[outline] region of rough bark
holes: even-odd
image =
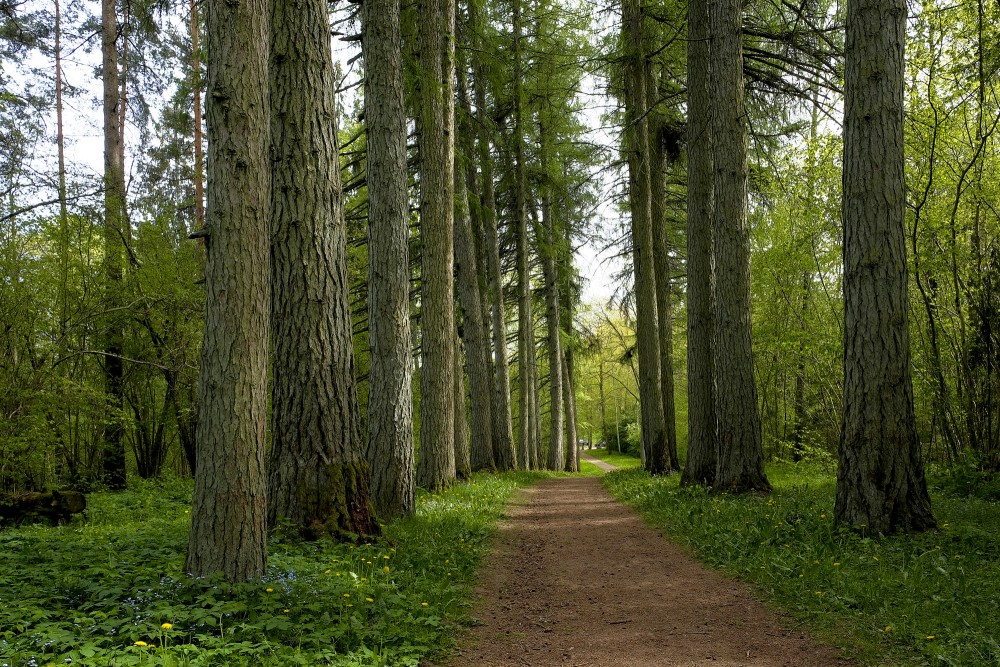
[[[230,582],[263,575],[266,558],[265,462],[270,286],[270,198],[268,74],[268,4],[262,0],[249,0],[241,3],[209,3],[206,18],[209,52],[206,117],[209,142],[207,193],[206,321],[201,356],[197,467],[186,568],[193,575],[204,576],[220,570]]]
[[[122,422],[124,370],[122,360],[124,334],[122,319],[118,314],[122,299],[124,249],[126,193],[120,116],[124,110],[120,94],[120,83],[117,46],[118,28],[115,0],[102,0],[102,57],[104,144],[104,255],[103,259],[104,291],[103,299],[105,312],[102,335],[103,341],[105,383],[108,413],[104,430],[103,459],[104,482],[110,489],[119,490],[126,487],[126,473],[124,427]]]
[[[707,0],[690,0],[688,4],[687,88],[688,95],[687,144],[688,149],[687,176],[687,252],[688,430],[687,462],[682,473],[681,485],[710,485],[714,482],[716,463],[714,363],[714,289],[712,235],[712,163],[710,73],[710,37]]]
[[[378,530],[368,494],[368,467],[365,459],[355,381],[345,222],[343,212],[337,139],[336,80],[330,45],[328,8],[324,0],[306,0],[296,3],[272,0],[270,85],[272,193],[271,321],[272,343],[271,443],[269,467],[268,514],[270,526],[282,517],[312,534],[376,534]]]
[[[769,491],[770,486],[763,469],[762,433],[752,355],[749,247],[749,231],[747,217],[747,196],[746,133],[742,45],[742,3],[738,0],[720,0],[709,7],[712,38],[712,109],[714,188],[713,234],[715,267],[715,385],[718,390],[715,397],[718,458],[713,489],[726,492]]]
[[[196,227],[200,229],[204,226],[205,218],[204,200],[202,114],[201,87],[202,87],[200,53],[200,24],[197,0],[189,0],[190,23],[189,27],[191,42],[191,70],[193,98],[194,158],[195,216]]]
[[[902,0],[852,0],[848,2],[845,83],[844,162],[843,186],[845,338],[844,357],[845,382],[835,512],[836,521],[881,533],[934,528],[935,524],[921,462],[920,444],[916,432],[910,364],[907,277],[904,218],[903,66],[906,6]]]
[[[666,444],[665,461],[665,472],[679,472],[680,468],[677,447],[676,418],[674,387],[671,287],[672,266],[669,253],[668,228],[665,212],[667,152],[664,148],[663,135],[665,129],[661,116],[650,114],[651,202],[653,245],[656,285],[657,321],[659,340],[660,385]],[[646,90],[651,107],[658,95],[654,84]]]
[[[495,468],[491,410],[493,382],[490,371],[490,343],[486,324],[483,319],[483,311],[479,279],[479,271],[469,209],[464,170],[460,159],[456,157],[455,180],[455,235],[459,301],[462,312],[461,334],[465,345],[471,401],[471,470],[476,471]]]
[[[58,186],[59,208],[59,240],[60,286],[59,296],[60,308],[59,332],[60,345],[65,349],[66,341],[66,330],[69,316],[68,291],[69,257],[69,228],[65,158],[65,144],[62,91],[62,65],[61,44],[62,30],[60,0],[55,0],[55,50],[55,87],[57,130]]]
[[[362,4],[363,52],[365,60],[365,115],[367,134],[367,179],[369,203],[368,236],[368,292],[370,361],[367,419],[367,457],[371,472],[371,494],[376,511],[381,518],[388,519],[408,514],[414,510],[414,446],[411,338],[409,310],[409,203],[408,199],[401,25],[399,0],[367,0]]]
[[[420,7],[420,101],[419,124],[421,247],[421,290],[420,455],[417,465],[417,484],[429,490],[448,487],[455,478],[454,444],[453,355],[455,325],[454,316],[453,246],[454,208],[454,94],[454,0],[422,0]]]
[[[650,163],[646,85],[648,77],[644,45],[644,21],[639,0],[622,0],[622,18],[627,48],[625,91],[626,125],[625,146],[629,172],[629,206],[631,221],[636,302],[636,333],[638,360],[642,442],[646,469],[654,475],[667,471],[666,449],[660,380],[660,363],[655,267],[653,249],[653,224],[651,215]]]
[[[575,386],[573,379],[573,354],[572,349],[567,347],[563,356],[563,401],[565,408],[565,435],[566,443],[565,470],[569,472],[579,472],[580,466],[579,440],[576,419]]]

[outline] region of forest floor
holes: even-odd
[[[635,511],[613,500],[597,478],[561,478],[546,480],[527,489],[510,508],[494,539],[494,549],[481,566],[477,605],[473,613],[478,622],[460,642],[460,654],[448,666],[598,666],[841,667],[851,664],[836,650],[818,643],[799,630],[790,629],[751,595],[747,587],[700,564],[641,520]],[[584,454],[584,459],[604,469],[609,465]]]

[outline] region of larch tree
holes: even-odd
[[[194,576],[205,576],[221,570],[228,581],[241,581],[263,574],[267,554],[265,450],[266,445],[270,286],[270,195],[268,74],[269,8],[265,0],[248,0],[242,3],[209,3],[205,20],[208,37],[207,108],[208,156],[206,229],[196,233],[206,238],[206,296],[204,336],[201,353],[197,437],[197,467],[191,512],[192,520],[185,569]]]
[[[270,79],[272,193],[271,202],[271,318],[272,348],[271,439],[268,494],[269,525],[284,517],[311,535],[377,534],[369,496],[369,472],[361,436],[355,380],[351,312],[348,290],[346,233],[342,202],[337,136],[336,79],[329,36],[329,16],[325,0],[305,0],[297,4],[274,0],[270,9],[271,60]]]
[[[119,30],[115,0],[101,0],[104,157],[104,252],[103,263],[104,283],[103,360],[108,413],[105,424],[103,458],[104,481],[110,489],[120,490],[126,487],[125,429],[122,418],[124,387],[124,369],[123,362],[124,326],[120,310],[123,304],[122,293],[124,278],[124,241],[129,232],[126,211],[126,191],[122,127],[125,109],[121,94],[121,78],[119,74],[118,40]]]
[[[453,265],[454,261],[454,37],[455,14],[453,0],[422,0],[419,25],[420,48],[419,67],[420,104],[418,120],[420,167],[421,284],[420,454],[417,464],[417,484],[424,488],[437,489],[449,486],[455,478],[454,444],[453,349],[455,334]]]
[[[660,358],[658,325],[651,197],[649,125],[646,90],[648,63],[645,50],[644,19],[640,0],[622,0],[622,16],[624,47],[626,51],[624,97],[626,112],[624,146],[627,156],[629,177],[629,210],[631,218],[632,252],[634,265],[636,302],[636,334],[639,371],[642,447],[645,454],[645,467],[650,473],[659,474],[668,471],[660,379]]]
[[[687,267],[688,455],[680,483],[710,486],[714,481],[717,458],[715,428],[714,342],[714,269],[712,239],[712,215],[713,203],[712,180],[712,146],[710,72],[711,63],[710,32],[707,0],[689,0],[688,7],[687,85]]]
[[[406,156],[406,121],[404,99],[402,46],[399,0],[366,0],[362,5],[362,46],[365,63],[365,86],[364,97],[367,138],[368,230],[368,293],[369,341],[371,349],[370,386],[367,413],[367,454],[371,475],[370,491],[375,509],[381,518],[388,519],[408,514],[414,510],[414,446],[411,339],[409,312],[409,209]]]
[[[552,201],[552,185],[548,174],[551,146],[551,129],[542,121],[539,128],[540,158],[542,171],[541,194],[541,228],[539,232],[539,242],[543,273],[546,314],[546,345],[548,354],[550,436],[546,462],[546,468],[561,471],[565,469],[564,432],[563,358],[561,340],[561,314],[558,276],[556,262],[558,235]]]
[[[746,126],[742,45],[742,3],[738,0],[721,0],[711,4],[709,15],[712,40],[712,67],[711,71],[714,208],[712,218],[715,267],[715,403],[718,458],[713,489],[726,492],[769,491],[770,486],[764,472],[761,426],[751,344],[750,256],[747,198]]]
[[[920,444],[916,428],[910,362],[906,248],[904,231],[905,199],[903,121],[904,58],[906,5],[902,0],[851,0],[847,5],[844,128],[843,209],[844,241],[844,391],[835,512],[836,521],[878,533],[934,528],[935,524],[922,466]]]

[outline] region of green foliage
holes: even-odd
[[[993,613],[1000,595],[1000,564],[997,547],[1000,540],[1000,520],[995,505],[973,498],[936,494],[933,501],[941,530],[920,534],[875,539],[833,525],[834,477],[816,465],[770,465],[767,472],[775,491],[769,496],[712,495],[702,488],[679,488],[677,476],[654,478],[639,470],[616,471],[605,476],[605,484],[615,497],[636,507],[645,519],[678,542],[690,546],[700,560],[756,584],[773,601],[823,637],[857,655],[866,664],[981,666],[1000,662],[1000,619]]]
[[[214,579],[190,579],[181,571],[190,518],[190,482],[178,480],[138,483],[125,493],[91,495],[90,521],[59,528],[28,527],[0,532],[0,654],[3,664],[178,665],[417,665],[421,658],[450,645],[453,624],[466,621],[475,569],[506,501],[518,487],[542,477],[544,472],[478,476],[443,493],[421,495],[416,516],[386,525],[384,538],[371,544],[339,544],[326,540],[305,542],[276,539],[271,544],[269,569],[263,580],[234,585]]]
[[[593,456],[620,468],[632,468],[641,466],[641,461],[637,455],[625,454],[620,454],[613,449],[610,452],[605,449],[596,449],[587,451]]]

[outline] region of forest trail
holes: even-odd
[[[590,463],[596,466],[603,471],[608,472],[619,469],[614,465],[592,456],[585,452],[580,452],[581,459]]]
[[[527,490],[519,502],[511,506],[495,537],[494,551],[482,564],[477,606],[473,613],[481,622],[460,640],[461,654],[446,664],[450,667],[549,666],[603,667],[698,666],[729,667],[844,667],[851,664],[834,649],[816,643],[801,631],[784,628],[776,617],[750,595],[747,588],[701,565],[644,523],[634,511],[614,501],[596,478],[564,478],[547,480]]]

